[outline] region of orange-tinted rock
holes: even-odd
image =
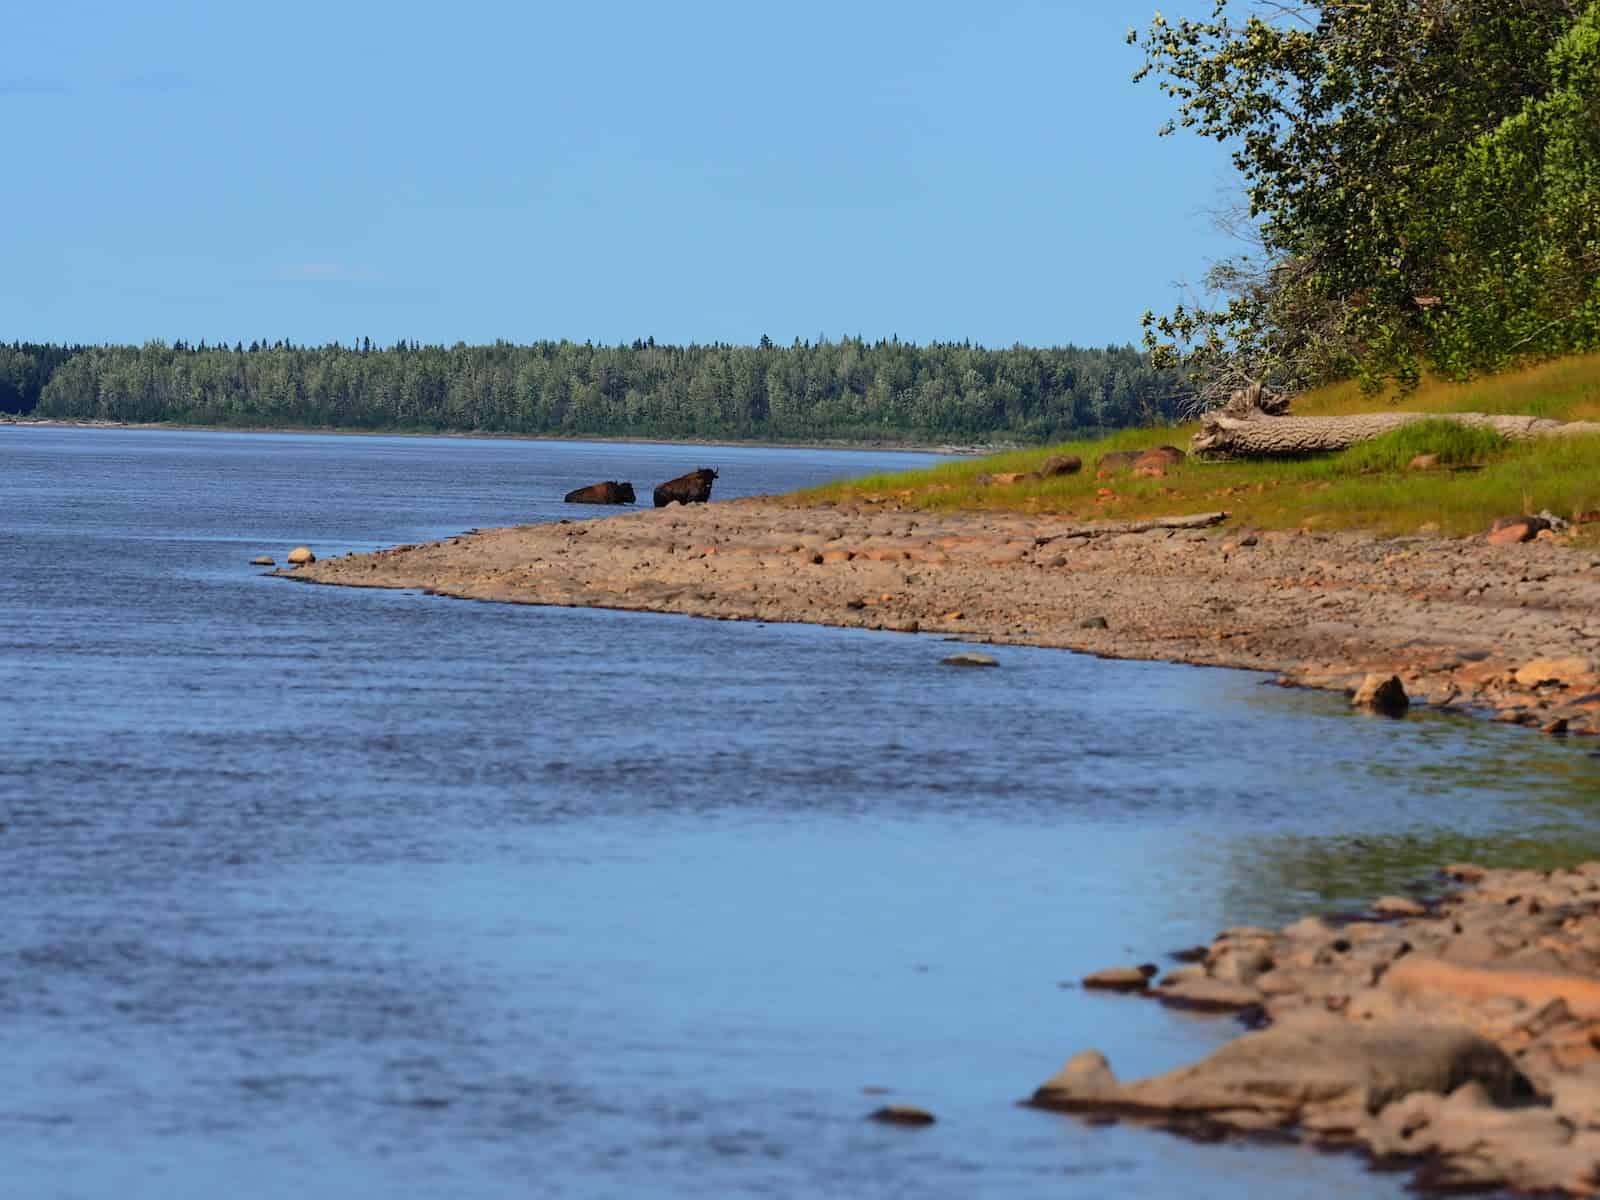
[[[1081,982],[1083,987],[1087,989],[1122,991],[1134,991],[1146,988],[1150,980],[1158,971],[1154,965],[1145,964],[1137,966],[1126,966],[1105,968],[1084,977]]]
[[[1565,688],[1585,687],[1596,679],[1597,664],[1589,658],[1580,656],[1570,656],[1559,658],[1541,658],[1528,663],[1515,672],[1514,679],[1519,686],[1530,689],[1553,683]]]
[[[1497,519],[1493,524],[1486,540],[1493,545],[1505,545],[1516,544],[1533,540],[1539,532],[1549,528],[1548,522],[1542,518],[1533,516],[1518,516]]]
[[[1185,451],[1169,445],[1162,445],[1147,450],[1140,454],[1133,464],[1135,468],[1155,466],[1165,468],[1179,465],[1186,460]]]

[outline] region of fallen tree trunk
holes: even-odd
[[[1105,521],[1071,528],[1049,535],[1034,537],[1035,546],[1040,546],[1059,540],[1140,533],[1161,530],[1188,530],[1205,528],[1224,522],[1230,514],[1224,511],[1132,521]]]
[[[1285,457],[1340,450],[1420,421],[1441,420],[1476,428],[1491,429],[1510,441],[1526,441],[1544,437],[1600,434],[1600,421],[1561,422],[1532,416],[1473,413],[1434,413],[1412,412],[1376,413],[1329,417],[1272,416],[1261,414],[1240,417],[1217,411],[1202,417],[1202,430],[1191,439],[1194,453],[1210,457]]]

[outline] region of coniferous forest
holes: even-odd
[[[448,347],[414,344],[301,347],[286,342],[216,345],[153,342],[140,346],[0,345],[0,412],[44,418],[256,427],[310,427],[671,438],[1045,441],[1172,416],[1182,402],[1177,374],[1152,368],[1148,355],[1130,346],[990,349],[965,343],[917,344],[847,338],[777,346],[764,337],[759,345],[665,345],[649,340],[614,347],[564,341]]]

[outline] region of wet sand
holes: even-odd
[[[1249,531],[1225,521],[1211,528],[1124,533],[1046,515],[902,512],[880,506],[812,506],[760,499],[620,513],[575,508],[570,521],[476,531],[442,541],[317,562],[283,574],[306,581],[351,586],[422,589],[466,599],[678,613],[719,619],[810,623],[941,634],[975,641],[1060,647],[1112,657],[1172,661],[1273,672],[1287,685],[1354,690],[1368,673],[1397,674],[1413,700],[1570,733],[1600,733],[1600,556],[1553,541],[1491,547],[1481,539],[1386,538],[1360,533]]]

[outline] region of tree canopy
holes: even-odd
[[[1206,279],[1211,295],[1146,320],[1147,342],[1163,363],[1184,362],[1208,399],[1251,381],[1295,389],[1328,378],[1357,374],[1369,383],[1414,382],[1425,368],[1459,377],[1519,360],[1600,346],[1600,0],[1243,0],[1219,0],[1209,20],[1154,18],[1147,30],[1128,35],[1145,56],[1136,78],[1154,77],[1176,105],[1164,134],[1183,128],[1229,145],[1246,194],[1239,224],[1255,244],[1251,251],[1215,265]]]

